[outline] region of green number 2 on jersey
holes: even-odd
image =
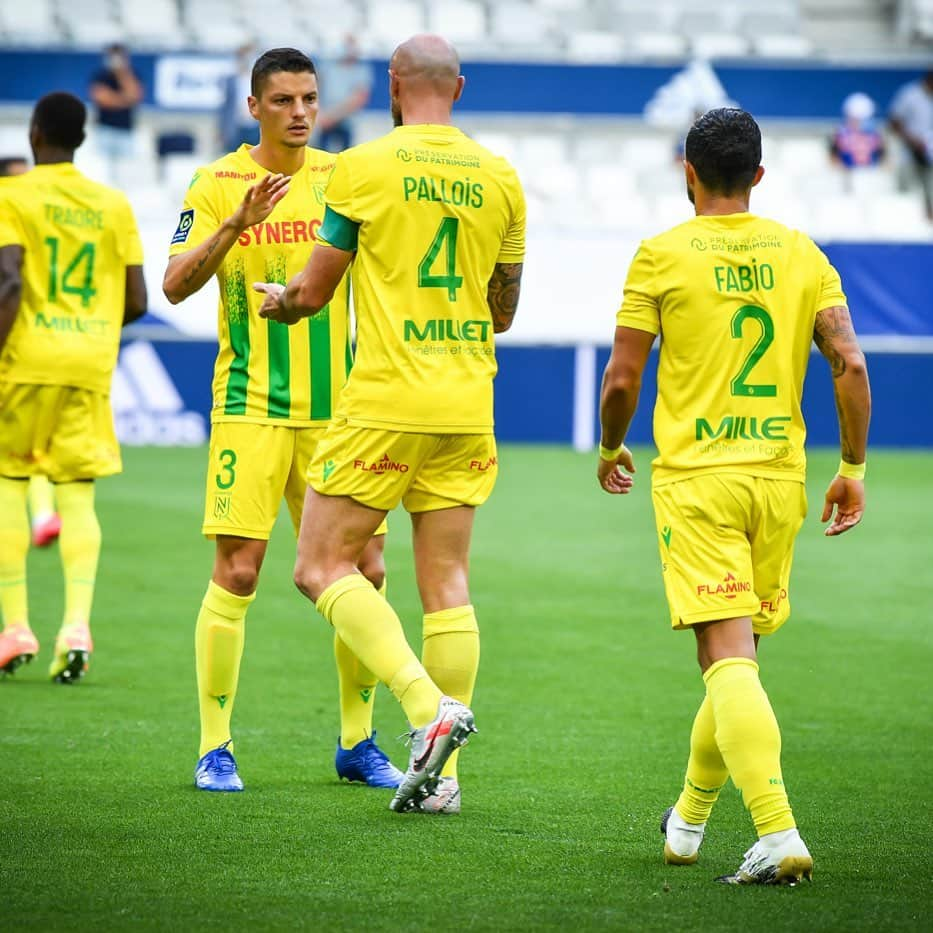
[[[57,238],[49,237],[44,240],[50,251],[48,291],[48,299],[50,303],[57,300],[59,291],[63,294],[72,294],[80,296],[82,307],[89,307],[91,298],[97,293],[93,285],[93,277],[95,258],[95,245],[89,242],[83,243],[66,268],[59,279],[59,262],[60,242]]]
[[[749,320],[755,320],[761,328],[760,337],[746,358],[742,367],[730,382],[731,395],[743,397],[776,397],[778,388],[773,384],[751,384],[746,381],[754,368],[760,361],[774,340],[774,326],[770,314],[762,307],[751,305],[744,305],[737,310],[731,321],[731,334],[734,339],[741,339],[745,322]]]
[[[457,290],[463,285],[463,277],[456,274],[456,250],[459,222],[457,218],[444,216],[433,239],[418,267],[418,286],[424,288],[447,288],[448,300],[454,303],[457,299]],[[445,274],[433,274],[432,269],[442,249],[445,250]]]

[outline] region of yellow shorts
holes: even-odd
[[[804,484],[796,481],[761,478],[742,474],[704,474],[657,487],[652,490],[665,588],[674,629],[706,621],[751,616],[756,634],[768,634],[777,630],[789,617],[789,580],[795,539],[806,514],[807,504]]]
[[[495,484],[498,469],[495,439],[492,434],[466,435],[408,433],[348,426],[345,421],[335,421],[327,431],[310,463],[307,483],[319,493],[332,496],[346,496],[374,509],[389,511],[401,502],[408,512],[436,511],[462,505],[479,506],[489,497]]]
[[[93,479],[120,473],[122,464],[108,395],[77,387],[0,382],[0,475],[18,479],[40,473],[59,483]]]
[[[307,485],[305,478],[311,459],[326,429],[237,422],[221,422],[212,425],[207,476],[204,521],[201,531],[207,536],[230,535],[268,541],[283,498],[286,502],[296,534],[299,528]],[[386,525],[384,521],[374,534],[386,534]]]

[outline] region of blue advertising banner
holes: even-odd
[[[122,347],[113,387],[113,401],[119,437],[126,444],[201,445],[208,439],[211,399],[210,386],[217,343],[206,341],[130,339]],[[575,423],[581,385],[575,378],[577,356],[575,347],[525,347],[505,346],[498,348],[499,372],[496,381],[496,434],[500,441],[569,444],[580,439]],[[872,445],[902,447],[933,447],[933,418],[917,418],[918,402],[933,398],[933,355],[875,353],[867,355],[873,393]],[[804,413],[809,429],[808,444],[825,446],[838,446],[838,432],[829,367],[819,356],[813,356],[804,394]],[[652,410],[656,388],[657,353],[653,353],[644,377],[641,402],[628,438],[634,443],[650,443]],[[585,413],[593,419],[591,438],[598,437],[598,383],[609,356],[609,347],[597,348],[593,385],[583,386],[589,396]]]
[[[662,65],[596,65],[487,62],[463,62],[468,84],[462,110],[482,112],[639,116],[655,91],[685,65],[681,62]],[[898,87],[922,74],[917,67],[850,66],[713,62],[714,67],[729,96],[760,118],[838,119],[843,99],[853,91],[862,91],[872,97],[883,113]],[[145,87],[147,105],[167,109],[209,111],[220,107],[222,80],[233,69],[232,56],[180,52],[133,54],[133,64]],[[52,90],[65,90],[86,98],[90,75],[100,66],[100,56],[90,51],[4,49],[0,59],[0,102],[30,103]],[[368,110],[388,111],[387,62],[380,59],[372,63],[377,76]]]

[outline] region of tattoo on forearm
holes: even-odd
[[[206,251],[193,268],[188,273],[184,278],[183,283],[188,286],[197,278],[202,269],[218,246],[222,237],[222,231],[218,231],[212,239],[208,243]]]
[[[858,345],[848,309],[844,306],[835,306],[819,312],[816,317],[814,328],[814,341],[817,347],[829,362],[834,380],[846,372],[846,361],[841,351]]]
[[[849,429],[848,420],[841,399],[838,388],[834,386],[835,401],[840,432],[841,458],[848,463],[858,463],[849,435]]]
[[[519,298],[522,269],[522,264],[496,264],[487,288],[487,299],[496,333],[508,330],[516,311]]]

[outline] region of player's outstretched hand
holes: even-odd
[[[598,460],[597,473],[598,481],[605,492],[612,494],[627,494],[631,489],[634,482],[631,475],[636,471],[632,455],[628,448],[623,446],[618,456],[612,461],[604,460],[601,456]]]
[[[235,216],[238,226],[245,228],[264,221],[272,211],[274,207],[288,192],[291,176],[279,174],[270,174],[265,176],[247,190]]]
[[[827,490],[821,519],[824,523],[832,519],[831,523],[824,532],[828,536],[836,536],[852,528],[860,522],[864,511],[864,484],[862,480],[851,479],[836,475]],[[835,516],[832,515],[835,506]]]

